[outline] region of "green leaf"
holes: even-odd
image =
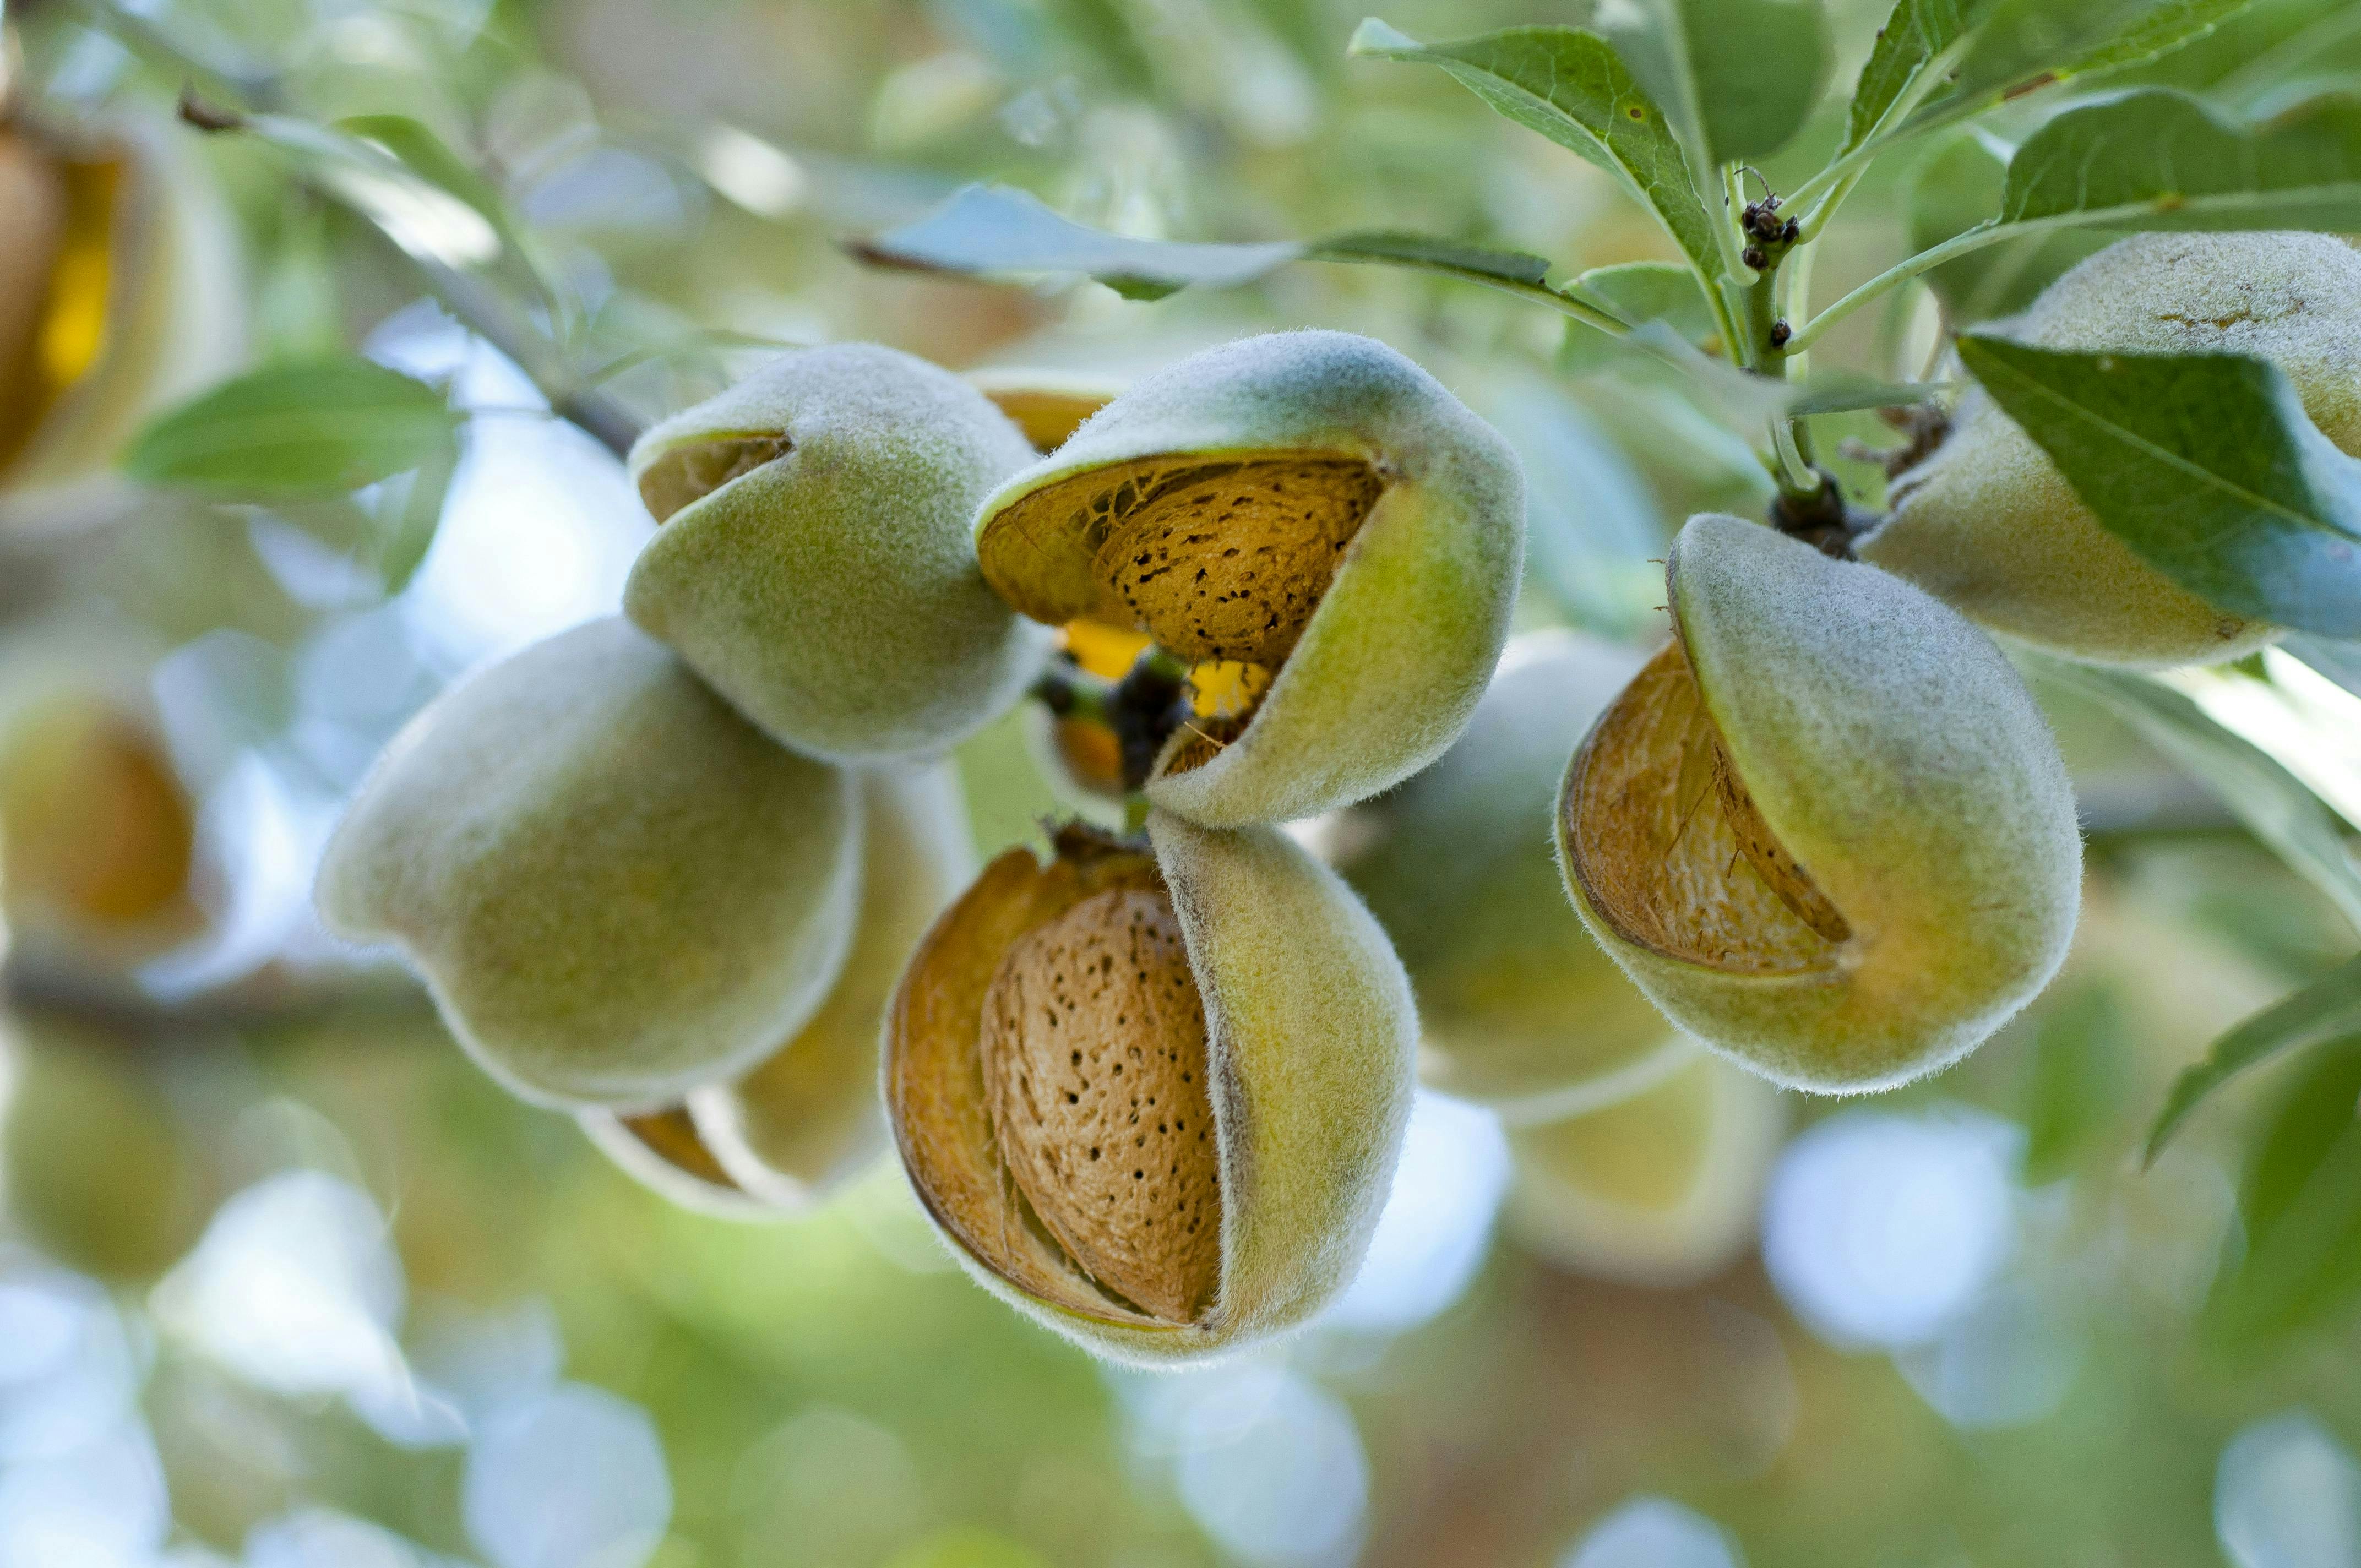
[[[2202,1060],[2184,1070],[2175,1082],[2149,1133],[2143,1159],[2150,1165],[2203,1101],[2235,1076],[2279,1055],[2361,1031],[2361,959],[2355,959],[2322,980],[2285,998],[2230,1030],[2214,1041]]]
[[[1965,324],[2015,313],[2029,305],[2045,287],[2080,260],[2111,242],[2107,236],[2071,230],[2048,230],[1969,252],[1927,271],[1923,277],[1949,310],[1952,321]],[[1914,251],[1927,251],[1998,216],[2004,196],[2007,168],[2004,155],[1975,130],[1957,135],[1917,169],[1905,204],[1909,245]]]
[[[1664,0],[1676,11],[1676,29],[1668,33],[1681,41],[1706,155],[1714,163],[1768,158],[1790,141],[1815,108],[1829,65],[1829,38],[1819,0]]]
[[[2361,696],[2361,642],[2322,638],[2298,633],[2286,639],[2280,645],[2282,650],[2349,692]]]
[[[2332,901],[2349,921],[2361,927],[2361,873],[2347,850],[2340,819],[2320,798],[2272,756],[2216,723],[2189,696],[2148,677],[2027,656],[2043,679],[2060,685],[2111,710],[2176,766],[2213,794],[2254,835]]]
[[[537,246],[500,192],[423,123],[401,115],[376,114],[349,116],[333,122],[329,128],[384,152],[409,171],[465,203],[491,226],[500,244],[502,263],[512,270],[514,280],[529,290],[553,315],[559,310],[557,291],[548,283],[548,271]]]
[[[2031,347],[1994,335],[1970,334],[1958,340],[1962,360],[2000,406],[2045,450],[2100,521],[2158,570],[2208,602],[2239,615],[2342,638],[2361,634],[2361,463],[2345,455],[2313,426],[2285,374],[2263,359],[2226,355],[2166,356],[2070,352]]]
[[[1394,232],[1367,232],[1344,235],[1312,242],[1302,248],[1307,259],[1393,264],[1463,277],[1480,281],[1540,286],[1547,276],[1550,264],[1545,258],[1520,252],[1479,247],[1444,239]]]
[[[221,385],[159,417],[137,435],[123,463],[131,477],[150,484],[192,488],[235,499],[287,500],[338,495],[405,471],[455,460],[457,420],[439,391],[413,378],[357,356],[270,367]]]
[[[374,225],[401,248],[417,259],[460,270],[491,269],[504,261],[525,266],[503,238],[503,226],[472,200],[407,164],[398,153],[375,140],[292,116],[263,115],[246,117],[239,126],[294,159],[307,176]],[[389,131],[395,140],[421,152],[433,136],[419,126],[416,136]],[[437,162],[465,168],[444,148]],[[470,174],[463,183],[481,186]]]
[[[1964,38],[1973,15],[1982,8],[1979,0],[1899,0],[1878,34],[1857,82],[1849,114],[1847,133],[1839,153],[1850,153],[1866,143],[1898,101],[1910,92],[1930,62]]]
[[[1820,414],[1881,408],[1907,408],[1937,398],[1951,389],[1948,382],[1893,383],[1861,373],[1840,368],[1816,374],[1805,381],[1789,383],[1784,406],[1786,412],[1797,415]]]
[[[1211,243],[1148,240],[1115,235],[1069,220],[1021,189],[973,184],[917,221],[849,246],[854,255],[875,264],[969,274],[1082,273],[1135,299],[1156,299],[1193,285],[1224,289],[1250,282],[1291,261],[1307,260],[1389,264],[1514,287],[1537,287],[1550,266],[1544,258],[1430,236],[1388,232],[1354,233],[1312,242]]]
[[[2026,661],[2044,679],[2077,693],[2114,712],[2170,762],[2211,793],[2261,842],[2330,900],[2351,923],[2361,928],[2361,872],[2347,849],[2342,821],[2312,791],[2271,755],[2213,721],[2190,696],[2145,676],[2028,656]]]
[[[2194,97],[2153,88],[2059,115],[2026,141],[2011,162],[2000,215],[2004,223],[2026,223],[2073,214],[2117,227],[2182,230],[2310,229],[2336,231],[2361,228],[2361,100],[2338,94],[2315,99],[2252,131],[2224,121]]]
[[[1554,378],[1510,361],[1471,381],[1466,389],[1472,407],[1499,429],[1518,453],[1525,471],[1528,521],[1525,578],[1528,590],[1577,625],[1612,636],[1642,637],[1659,615],[1653,607],[1662,601],[1663,570],[1648,559],[1662,556],[1667,533],[1660,506],[1631,459]],[[1697,455],[1686,448],[1683,455],[1694,469]]]
[[[1593,303],[1632,326],[1660,320],[1684,339],[1709,354],[1723,353],[1719,322],[1693,270],[1678,263],[1643,261],[1597,268],[1582,273],[1565,288],[1566,294]],[[1613,334],[1578,320],[1571,320],[1560,350],[1558,367],[1570,374],[1585,373],[1620,360],[1627,351]]]
[[[1167,242],[1120,236],[1071,221],[1022,190],[972,184],[920,219],[850,246],[853,254],[873,263],[931,270],[979,274],[1062,272],[1084,274],[1114,286],[1126,283],[1168,292],[1192,285],[1231,287],[1244,284],[1304,255],[1303,246],[1291,242],[1237,244]]]
[[[377,510],[379,529],[372,562],[388,597],[401,592],[423,563],[439,531],[457,463],[456,445],[431,455],[414,469],[390,480]]]
[[[1363,22],[1351,41],[1350,53],[1439,66],[1502,115],[1607,170],[1657,216],[1682,251],[1708,277],[1719,277],[1722,267],[1710,219],[1690,178],[1685,153],[1663,110],[1609,41],[1595,32],[1556,26],[1516,28],[1427,47],[1373,18]]]
[[[2027,1132],[2023,1173],[2028,1185],[2042,1185],[2069,1174],[2114,1113],[2125,1078],[2132,1046],[2123,1009],[2114,991],[2103,985],[2088,985],[2061,997],[2045,1002],[2034,1040],[2022,1119]]]
[[[2225,1348],[2246,1349],[2328,1320],[2347,1309],[2361,1289],[2361,1124],[2356,1121],[2356,1100],[2361,1100],[2361,1037],[2329,1041],[2277,1106],[2249,1163],[2239,1197],[2244,1250],[2217,1278],[2203,1315],[2209,1337]]]
[[[2220,21],[2247,7],[2255,0],[1991,0],[1975,7],[1973,36],[1949,93],[1923,106],[1904,124],[1905,131],[1950,123],[2029,92],[2072,79],[2147,63],[2209,33]]]

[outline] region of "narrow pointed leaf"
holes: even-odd
[[[1578,275],[1566,288],[1567,293],[1599,306],[1633,327],[1659,320],[1707,354],[1723,354],[1719,323],[1693,271],[1684,265],[1663,262],[1631,262],[1594,269]],[[1559,357],[1560,369],[1580,374],[1612,363],[1627,352],[1612,334],[1577,320],[1569,323]]]
[[[146,483],[189,488],[230,499],[293,499],[337,495],[412,469],[446,464],[455,458],[457,420],[439,391],[415,379],[356,356],[270,367],[224,384],[161,415],[136,437],[123,463],[127,472]]]
[[[1195,285],[1229,288],[1251,281],[1303,255],[1303,247],[1292,242],[1242,244],[1168,242],[1118,236],[1067,219],[1027,192],[1006,187],[971,185],[925,217],[851,245],[854,255],[876,264],[970,274],[1082,273],[1104,281],[1132,280],[1172,290]]]
[[[2346,848],[2342,822],[2325,803],[2270,754],[2217,724],[2189,696],[2146,676],[2046,659],[2030,661],[2042,677],[2103,706],[2118,717],[2176,767],[2215,796],[2255,837],[2336,905],[2347,920],[2361,929],[2361,872]]]
[[[1422,236],[1390,232],[1369,232],[1343,235],[1310,243],[1303,249],[1308,259],[1391,264],[1459,276],[1480,281],[1539,286],[1546,278],[1550,264],[1544,258]]]
[[[1679,247],[1708,276],[1719,276],[1722,268],[1708,213],[1690,178],[1686,157],[1664,110],[1607,39],[1595,32],[1563,27],[1519,27],[1449,43],[1424,45],[1374,19],[1364,22],[1352,39],[1351,53],[1438,66],[1502,115],[1609,170],[1655,214]]]
[[[1818,0],[1668,0],[1677,8],[1677,23],[1708,159],[1716,163],[1768,158],[1793,138],[1817,104],[1830,60],[1827,21]]]
[[[2253,130],[2223,119],[2196,98],[2155,88],[2059,115],[2022,146],[2010,164],[2000,217],[2011,225],[2085,214],[2121,227],[2179,230],[2311,229],[2338,231],[2361,228],[2361,99],[2339,94],[2314,99]]]
[[[1981,0],[1969,22],[1974,35],[1949,90],[1905,120],[1905,128],[1922,129],[1962,119],[2004,101],[2044,87],[2146,63],[2207,35],[2223,20],[2246,8],[2256,0]]]
[[[1067,219],[1029,193],[1014,188],[976,185],[963,189],[940,207],[916,221],[851,245],[853,254],[874,264],[976,275],[1080,273],[1095,279],[1134,298],[1154,299],[1191,286],[1223,288],[1247,284],[1290,262],[1306,259],[1388,264],[1516,287],[1539,286],[1550,268],[1544,258],[1432,236],[1377,232],[1350,234],[1311,242],[1207,243],[1153,240],[1115,235]]]
[[[2320,638],[2304,633],[2288,637],[2280,649],[2349,692],[2361,696],[2361,641]]]
[[[2285,998],[2231,1029],[2214,1042],[2204,1058],[2178,1077],[2150,1131],[2142,1158],[2150,1165],[2203,1101],[2226,1082],[2249,1069],[2288,1052],[2361,1031],[2361,959],[2356,959],[2322,980]]]
[[[1848,153],[1866,143],[1898,101],[1910,90],[1933,60],[1964,37],[1974,16],[1990,3],[1986,0],[1899,0],[1878,35],[1858,79],[1849,112],[1847,132],[1839,153]]]
[[[2225,1349],[2246,1351],[2345,1312],[2361,1287],[2361,1123],[2355,1116],[2356,1094],[2361,1094],[2361,1037],[2323,1040],[2268,1119],[2242,1181],[2239,1204],[2245,1245],[2213,1284],[2202,1317],[2208,1337]]]
[[[2076,263],[2113,241],[2111,235],[2069,227],[2023,233],[2011,240],[1971,251],[1927,271],[1923,278],[1949,309],[1953,321],[1969,324],[2015,313],[2029,305],[2040,291]],[[1905,219],[1911,250],[1924,252],[1998,217],[2008,177],[2005,153],[1971,129],[1959,134],[1918,168],[1905,200]]]

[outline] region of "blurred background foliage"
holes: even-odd
[[[914,217],[976,178],[1023,185],[1077,220],[1141,236],[1248,239],[1397,227],[1517,247],[1573,269],[1666,256],[1663,238],[1597,170],[1483,113],[1441,76],[1345,60],[1346,0],[21,0],[5,10],[19,126],[150,182],[115,262],[184,280],[178,310],[115,317],[95,370],[139,417],[85,473],[0,471],[0,808],[9,923],[0,1305],[0,1565],[1016,1568],[1031,1563],[1565,1563],[1577,1567],[2361,1564],[2361,1044],[2342,1043],[2235,1086],[2144,1174],[2138,1149],[2171,1079],[2226,1027],[2355,954],[2349,823],[2361,795],[2361,703],[2289,661],[2220,674],[2145,728],[2070,681],[2041,683],[2081,788],[2092,852],[2082,933],[2043,1003],[1955,1072],[1870,1103],[1791,1102],[1784,1150],[1732,1175],[1719,1204],[1761,1238],[1669,1285],[1609,1244],[1569,1243],[1490,1115],[1426,1095],[1367,1272],[1323,1326],[1243,1365],[1168,1378],[1106,1372],[990,1302],[940,1256],[891,1168],[813,1216],[756,1228],[684,1212],[631,1183],[561,1118],[512,1102],[467,1066],[400,972],[321,936],[307,911],[311,860],[342,798],[398,726],[461,671],[610,607],[646,523],[609,448],[620,432],[711,391],[770,345],[873,337],[955,367],[1036,366],[1115,380],[1237,332],[1315,323],[1375,333],[1423,362],[1509,434],[1533,481],[1525,624],[1656,636],[1654,554],[1692,510],[1759,510],[1766,481],[1742,437],[1648,363],[1562,346],[1554,323],[1479,290],[1373,268],[1300,266],[1243,290],[1139,303],[1071,280],[998,289],[862,266],[840,242]],[[2269,0],[2141,73],[2248,110],[2361,77],[2361,27],[2343,0]],[[1877,166],[1826,247],[1820,300],[1965,225],[1999,164],[1971,135]],[[1907,381],[1934,363],[1938,324],[2009,312],[2083,251],[2069,240],[1978,253],[1831,336],[1828,359]],[[1025,713],[960,754],[980,849],[1027,839],[1062,803]],[[1400,0],[1387,19],[1424,37],[1592,16],[1576,0]],[[1828,151],[1877,14],[1841,0],[1831,102],[1765,176],[1789,182]],[[2222,783],[2225,692],[2297,715],[2245,786]],[[1648,1127],[1601,1142],[1599,1185],[1649,1217],[1668,1139]],[[1844,483],[1874,505],[1891,430],[1851,414]],[[2257,789],[2310,802],[2312,860]],[[270,420],[296,438],[228,446]]]

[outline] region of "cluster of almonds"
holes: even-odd
[[[1685,1278],[1726,1258],[1784,1120],[1772,1083],[1839,1093],[1885,1088],[1955,1061],[2040,991],[2061,961],[2078,915],[2081,851],[2071,792],[2049,729],[2006,657],[1930,587],[1999,629],[2096,658],[2218,657],[2269,632],[2195,614],[2098,527],[2026,441],[1986,405],[1897,489],[1899,511],[1851,562],[1730,516],[1693,518],[1666,564],[1672,641],[1649,658],[1558,632],[1504,646],[1521,561],[1522,479],[1502,440],[1415,366],[1367,338],[1302,332],[1234,342],[1152,376],[1070,431],[1059,399],[999,398],[904,355],[860,345],[801,352],[648,433],[630,465],[659,528],[633,569],[621,618],[568,632],[455,688],[389,750],[328,851],[320,905],[336,929],[403,946],[470,1051],[520,1094],[575,1109],[609,1147],[744,1206],[799,1201],[860,1162],[888,1129],[920,1201],[963,1265],[990,1289],[1098,1354],[1159,1363],[1241,1343],[1306,1321],[1352,1276],[1391,1177],[1414,1077],[1499,1111],[1521,1157],[1512,1219],[1537,1246],[1642,1279]],[[2147,313],[2280,362],[2340,443],[2361,422],[2347,327],[2361,258],[2328,241],[2267,239],[2271,273],[2198,236],[2125,242],[2065,279],[2033,313],[2046,342],[2153,346]],[[1140,832],[1058,828],[1049,859],[1012,849],[972,878],[945,752],[1060,668],[1145,703],[1146,729],[1059,707],[1059,751],[1087,785],[1132,796]],[[1334,872],[1276,827],[1314,817]]]
[[[1042,460],[1009,414],[969,383],[907,356],[865,345],[804,350],[647,433],[630,466],[659,528],[631,571],[623,616],[557,636],[455,687],[388,749],[326,852],[318,902],[334,929],[403,948],[475,1058],[520,1095],[577,1112],[605,1145],[742,1207],[802,1200],[862,1163],[887,1123],[924,1206],[983,1281],[1094,1349],[1144,1360],[1182,1356],[1301,1322],[1352,1276],[1389,1184],[1409,1107],[1417,1026],[1408,981],[1382,931],[1339,878],[1272,825],[1359,801],[1423,769],[1466,726],[1504,641],[1521,563],[1522,478],[1500,439],[1407,359],[1362,337],[1311,332],[1245,340],[1187,360],[1115,400]],[[1057,628],[1070,643],[1134,641],[1139,664],[1185,661],[1185,694],[1145,764],[1142,835],[1060,829],[1046,863],[1021,848],[972,871],[946,751],[1019,700],[1052,661]]]

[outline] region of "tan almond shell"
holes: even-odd
[[[392,741],[356,795],[324,854],[315,901],[329,928],[354,940],[395,942],[423,976],[453,1032],[484,1069],[525,1099],[567,1107],[636,1110],[671,1106],[699,1084],[742,1071],[798,1030],[824,1000],[844,959],[859,883],[860,802],[848,773],[779,748],[733,713],[666,650],[617,617],[566,631],[465,680],[437,699]]]
[[[1119,393],[1122,387],[1113,378],[1087,372],[1017,367],[985,367],[970,369],[963,378],[979,390],[1017,427],[1038,454],[1054,451]]]
[[[1680,1028],[1777,1082],[1823,1092],[1866,1092],[1894,1086],[1958,1060],[2039,992],[2064,957],[2079,906],[2081,849],[2073,796],[2054,738],[2019,677],[1986,636],[1932,597],[1869,565],[1831,560],[1806,544],[1735,518],[1704,514],[1686,524],[1669,554],[1668,581],[1676,640],[1606,712],[1570,763],[1555,824],[1569,891],[1591,934]],[[1716,764],[1731,767],[1770,836],[1846,924],[1840,941],[1816,929],[1754,869],[1719,806]]]
[[[757,1223],[780,1222],[792,1212],[747,1192],[731,1179],[699,1134],[685,1108],[674,1107],[639,1114],[582,1110],[575,1118],[588,1138],[613,1165],[651,1191],[679,1207],[721,1219]]]
[[[1988,628],[2064,656],[2104,663],[2150,667],[2234,660],[2279,638],[2284,629],[2218,610],[2150,566],[2084,506],[2048,455],[1979,389],[1961,402],[1953,433],[1930,457],[1895,480],[1892,520],[1855,547],[1861,557],[1916,582]],[[2243,233],[2149,233],[2127,237],[2085,260],[2049,286],[2018,323],[2024,342],[2058,349],[2249,356],[2283,370],[2320,431],[2348,455],[2361,455],[2361,254],[2334,234]]]
[[[1749,1245],[1769,1172],[1785,1134],[1789,1107],[1777,1088],[1688,1042],[1682,1044],[1677,1069],[1649,1090],[1612,1106],[1510,1133],[1515,1176],[1503,1212],[1503,1228],[1526,1250],[1573,1273],[1655,1288],[1689,1288],[1727,1269]]]
[[[1631,648],[1554,628],[1512,638],[1466,733],[1438,762],[1394,790],[1351,810],[1338,826],[1336,864],[1389,933],[1415,989],[1422,1026],[1419,1073],[1428,1087],[1486,1105],[1511,1124],[1553,1121],[1634,1094],[1678,1068],[1689,1048],[1593,940],[1567,902],[1550,839],[1532,828],[1552,814],[1566,757],[1642,662]]]
[[[1117,887],[1099,893],[1023,935],[1005,954],[984,999],[979,1054],[989,1109],[1003,1164],[1034,1215],[1082,1272],[1103,1288],[1169,1322],[1198,1321],[1218,1288],[1221,1275],[1219,1163],[1211,1094],[1207,1023],[1177,915],[1163,891]]]
[[[1001,591],[1027,613],[1054,623],[1105,609],[1090,565],[1103,541],[1074,532],[1000,542],[994,531],[1032,495],[1096,471],[1192,463],[1356,465],[1384,488],[1342,550],[1320,599],[1242,734],[1214,734],[1212,760],[1181,768],[1208,749],[1207,740],[1184,728],[1167,747],[1146,793],[1156,806],[1211,827],[1234,827],[1305,817],[1370,796],[1440,756],[1466,724],[1506,639],[1522,561],[1524,498],[1521,467],[1499,435],[1417,366],[1374,339],[1309,330],[1243,339],[1201,354],[1139,381],[1049,456],[1004,483],[977,511],[979,548]]]
[[[957,773],[947,763],[919,769],[873,768],[856,773],[862,804],[862,894],[850,949],[824,1004],[790,1041],[740,1078],[693,1091],[686,1104],[699,1136],[736,1186],[785,1211],[807,1208],[869,1167],[888,1142],[878,1090],[880,1041],[885,1012],[904,968],[927,929],[973,874],[975,860]]]
[[[629,466],[663,524],[641,553],[626,586],[625,610],[777,741],[813,756],[848,763],[936,755],[989,722],[1018,699],[1048,652],[1049,634],[1012,612],[982,578],[967,524],[982,495],[1034,455],[1023,435],[979,392],[946,370],[879,345],[848,344],[786,353],[719,396],[657,424],[633,446]],[[675,484],[682,465],[708,468],[699,483],[729,480],[685,505]]]
[[[245,262],[235,220],[195,142],[203,134],[184,125],[146,116],[128,116],[107,125],[87,151],[122,159],[109,243],[105,336],[97,359],[56,401],[0,476],[0,532],[51,532],[103,521],[136,504],[138,492],[112,469],[117,455],[144,422],[234,372],[247,352]]]
[[[1416,1025],[1408,983],[1381,931],[1343,883],[1285,837],[1268,829],[1210,830],[1158,810],[1148,817],[1152,854],[1115,847],[1064,855],[1044,867],[1022,849],[999,857],[926,937],[895,997],[886,1038],[885,1091],[889,1118],[916,1194],[965,1268],[994,1294],[1095,1354],[1144,1365],[1201,1360],[1301,1326],[1351,1281],[1386,1196],[1409,1111]],[[1220,1168],[1221,1285],[1201,1321],[1184,1325],[1159,1321],[1099,1290],[1023,1209],[996,1154],[979,1051],[983,1001],[1002,958],[1021,936],[1103,890],[1162,888],[1171,898],[1203,1004]]]

